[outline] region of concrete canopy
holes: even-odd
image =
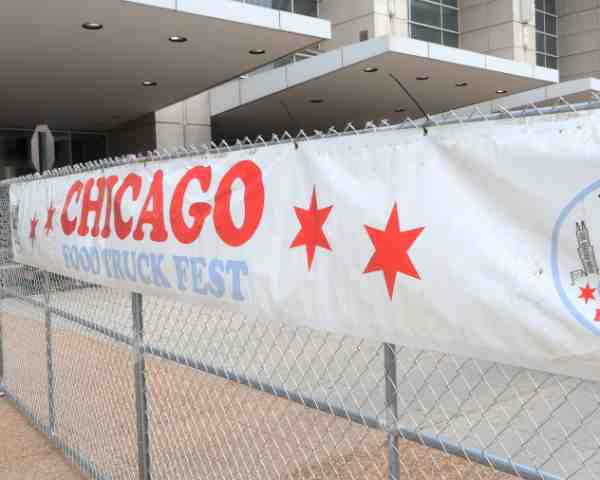
[[[537,108],[556,106],[566,103],[575,104],[597,100],[600,93],[600,80],[593,78],[581,78],[531,90],[519,94],[509,95],[495,101],[486,102],[476,105],[482,113],[496,113],[502,111],[502,109],[515,110],[531,108],[533,103]],[[458,111],[457,113],[466,113],[470,111],[469,107]]]
[[[147,0],[134,2],[119,0],[19,0],[6,2],[0,12],[0,98],[0,127],[31,127],[42,122],[55,129],[104,130],[189,97],[330,36],[330,23],[322,20],[228,0],[178,0],[176,9],[174,0]],[[92,31],[81,28],[84,22],[99,22],[104,29]],[[168,41],[172,35],[187,36],[188,42],[179,44]],[[266,49],[265,55],[250,55],[250,49]],[[156,86],[142,87],[144,81],[158,82]]]
[[[327,53],[264,73],[230,82],[212,90],[210,95],[213,135],[216,140],[270,135],[284,131],[297,132],[300,128],[311,134],[314,129],[326,130],[330,127],[342,128],[349,122],[360,128],[368,121],[386,119],[396,123],[408,117],[419,118],[423,115],[411,99],[389,75],[394,74],[430,115],[547,85],[559,81],[557,71],[403,37],[381,37]],[[425,74],[428,80],[416,80]],[[375,72],[365,72],[370,68],[377,68]]]

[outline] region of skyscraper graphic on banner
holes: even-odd
[[[591,242],[588,228],[583,220],[580,222],[576,222],[577,253],[581,263],[582,268],[571,272],[571,281],[573,285],[580,279],[593,275],[597,275],[599,270],[594,248]]]

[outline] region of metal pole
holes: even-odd
[[[52,315],[51,310],[50,279],[48,271],[42,271],[42,286],[44,297],[45,333],[46,341],[47,377],[48,413],[48,428],[49,436],[52,440],[56,434],[55,425],[55,403],[53,355],[52,336]],[[46,133],[38,133],[39,141],[39,165],[41,174],[48,169],[48,157],[47,146],[45,141]]]
[[[4,355],[3,351],[2,332],[2,324],[3,310],[0,304],[0,387],[4,382]],[[0,302],[4,300],[4,285],[2,285],[2,290],[0,293]],[[0,398],[4,396],[3,392],[0,389]]]
[[[134,374],[135,372],[135,399],[138,447],[138,471],[140,480],[151,480],[151,472],[148,423],[146,389],[144,346],[143,303],[143,298],[141,294],[132,292],[132,299],[133,333],[134,337],[135,359]]]
[[[399,433],[397,425],[398,417],[397,390],[396,391],[397,379],[396,350],[394,344],[384,343],[384,359],[385,381],[385,397],[387,418],[388,434],[388,480],[399,480],[400,476],[399,467],[400,469],[399,454]]]
[[[48,428],[50,438],[53,438],[55,434],[55,411],[54,378],[52,336],[52,314],[50,310],[50,287],[49,272],[43,272],[43,277],[45,324],[46,346],[47,368],[48,405]]]

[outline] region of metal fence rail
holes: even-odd
[[[160,298],[110,289],[15,263],[11,260],[7,183],[0,186],[1,307],[0,328],[0,390],[91,479],[113,479],[280,478],[309,479],[509,479],[600,479],[600,384],[593,382],[494,363],[316,331],[279,322],[267,322],[211,307],[194,306]],[[595,100],[584,105],[499,113],[494,117],[513,118],[581,111],[599,106]],[[148,155],[99,161],[79,170],[165,157],[166,153],[154,152]],[[368,125],[368,129],[421,128],[421,121],[397,126]],[[448,116],[438,123],[475,121],[473,117]],[[213,145],[213,149],[250,148],[242,141],[237,146]],[[68,174],[66,169],[47,173],[47,177]],[[348,128],[342,135],[365,133]],[[286,136],[273,139],[275,143],[292,140]],[[200,151],[189,146],[181,155]]]

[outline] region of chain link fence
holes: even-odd
[[[1,310],[0,369],[2,392],[90,478],[101,480],[134,479],[394,479],[464,479],[495,480],[515,478],[548,480],[600,478],[600,383],[483,361],[291,326],[283,321],[267,322],[212,307],[192,305],[91,284],[16,263],[11,259],[8,187],[0,187]],[[548,114],[600,106],[596,100],[587,105],[499,113],[476,120]],[[411,121],[404,125],[382,128],[414,128],[422,125]],[[112,164],[141,160],[132,157],[108,161]],[[107,162],[96,162],[81,169],[101,168]],[[453,115],[447,121],[464,121]]]

